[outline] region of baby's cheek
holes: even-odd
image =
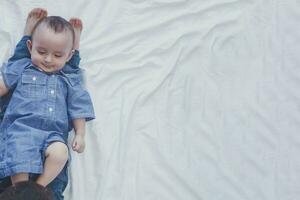
[[[62,60],[60,61],[59,61],[58,65],[57,65],[59,69],[62,69],[66,63],[68,61],[66,60]]]
[[[31,58],[32,63],[36,66],[39,66],[39,64],[41,61],[41,59],[39,57],[32,55]]]

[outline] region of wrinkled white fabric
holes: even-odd
[[[93,99],[97,119],[87,124],[86,149],[83,155],[72,152],[72,162],[70,168],[70,182],[65,194],[67,200],[221,200],[285,200],[300,199],[300,134],[300,4],[298,0],[123,0],[75,0],[57,1],[45,0],[41,1],[31,0],[22,1],[0,0],[0,61],[4,62],[12,53],[16,42],[21,38],[27,14],[33,7],[42,7],[47,9],[50,15],[58,15],[68,18],[75,16],[81,18],[84,23],[80,49],[82,58],[81,66],[85,71],[85,84]]]

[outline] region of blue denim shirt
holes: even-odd
[[[21,39],[17,44],[14,53],[10,59],[9,58],[8,62],[14,62],[21,59],[26,58],[31,58],[31,57],[30,53],[26,44],[27,40],[31,40],[31,36],[26,35],[21,38]],[[71,59],[69,60],[62,70],[65,74],[70,74],[77,75],[78,80],[82,80],[81,71],[79,68],[79,63],[81,59],[79,55],[79,51],[75,49],[75,52]],[[5,95],[0,98],[0,124],[1,122],[3,117],[6,109],[13,93],[13,90],[9,90],[9,92]],[[69,130],[73,129],[72,128],[72,124],[70,124],[70,126]]]
[[[61,133],[68,132],[70,120],[80,118],[84,118],[88,121],[94,119],[94,112],[91,100],[88,93],[79,82],[76,74],[66,74],[62,71],[55,73],[46,73],[34,66],[29,58],[24,58],[13,62],[9,62],[2,70],[2,74],[5,85],[9,88],[15,89],[5,113],[2,124],[7,126],[16,121],[23,126],[28,126],[34,129],[39,129],[52,131],[54,130]]]

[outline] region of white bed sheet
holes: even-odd
[[[65,192],[66,200],[208,200],[300,200],[300,114],[300,0],[116,0],[67,0],[63,1],[41,0],[28,0],[22,1],[0,0],[0,61],[4,62],[12,54],[15,44],[21,37],[27,14],[33,7],[42,7],[47,9],[50,15],[58,15],[68,18],[74,16],[80,17],[84,23],[80,50],[82,57],[81,65],[85,72],[85,84],[93,99],[97,119],[87,125],[87,148],[83,155],[72,153],[73,158],[70,168],[70,182]]]

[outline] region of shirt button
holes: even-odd
[[[52,112],[53,110],[53,108],[51,106],[49,109],[49,112]]]
[[[52,90],[49,92],[53,95],[54,94],[54,90]]]
[[[32,79],[34,81],[36,81],[36,77],[34,75]]]

